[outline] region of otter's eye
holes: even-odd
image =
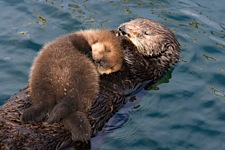
[[[145,30],[144,33],[146,35],[151,35],[150,31],[149,30]]]

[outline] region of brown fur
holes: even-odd
[[[179,44],[175,37],[175,35],[167,28],[161,24],[152,20],[143,18],[133,19],[132,21],[121,24],[118,28],[121,34],[124,35],[130,39],[135,46],[136,46],[139,53],[145,56],[157,56],[166,51],[171,51],[176,48],[179,47]]]
[[[89,30],[87,31],[82,31],[78,32],[78,34],[82,34],[90,39],[89,41],[89,45],[93,45],[91,46],[92,50],[92,57],[96,65],[97,69],[100,74],[111,74],[109,73],[115,72],[121,69],[123,61],[123,55],[122,48],[118,39],[115,35],[113,37],[112,34],[114,33],[106,31],[99,33],[94,32],[94,30]],[[102,42],[96,42],[97,39]]]
[[[57,122],[61,120],[65,127],[69,129],[72,134],[72,139],[75,141],[87,141],[91,135],[91,127],[87,117],[87,112],[91,107],[99,91],[99,79],[98,72],[103,73],[111,73],[119,70],[122,64],[122,57],[123,59],[121,48],[119,44],[119,40],[108,30],[88,30],[86,31],[81,31],[61,37],[50,43],[45,45],[35,60],[31,70],[29,84],[30,90],[30,95],[32,102],[32,107],[26,110],[23,114],[21,118],[24,123],[32,123],[39,122],[49,116],[47,122],[52,123]],[[94,59],[96,66],[91,60],[92,54]],[[92,48],[94,51],[90,52]],[[103,53],[99,53],[100,50]],[[113,55],[114,52],[117,55]],[[118,66],[120,67],[113,67]]]
[[[179,59],[180,49],[176,41],[175,37],[169,41],[171,34],[166,31],[163,38],[169,40],[166,45],[168,45],[168,49],[165,49],[160,55],[152,57],[150,56],[143,56],[140,49],[136,49],[136,46],[122,34],[119,38],[121,38],[121,44],[123,47],[123,52],[125,57],[130,58],[125,60],[123,67],[118,74],[116,73],[109,76],[102,76],[100,84],[102,88],[101,89],[98,97],[93,104],[88,116],[92,126],[92,135],[95,135],[106,123],[131,97],[133,95],[139,91],[141,86],[145,86],[147,89],[162,77],[162,72],[166,72],[170,67],[170,65],[175,63]],[[87,147],[79,142],[71,142],[71,138],[67,130],[63,127],[61,123],[50,124],[44,123],[32,124],[21,124],[19,118],[22,113],[30,106],[31,102],[27,95],[30,90],[29,86],[10,98],[5,103],[0,109],[0,149],[4,150],[7,149],[83,149],[90,149],[90,142]],[[71,43],[76,47],[83,50],[81,45],[88,45],[86,41],[83,37],[79,37],[72,34],[70,35],[70,41],[75,41]],[[155,34],[160,28],[151,29],[155,26],[146,21],[146,26],[151,30],[155,30]],[[153,39],[146,39],[146,42],[154,40],[154,36]],[[149,87],[146,86],[148,82]],[[158,40],[162,42],[162,39]],[[155,44],[157,45],[157,40]]]
[[[122,64],[123,58],[120,57],[124,55],[121,54],[121,51],[116,51],[112,52],[114,45],[113,45],[109,42],[102,42],[100,43],[96,43],[92,45],[92,56],[95,62],[97,69],[100,74],[110,74],[110,73],[118,71],[122,66]],[[119,49],[121,47],[117,46],[119,47],[115,49]]]

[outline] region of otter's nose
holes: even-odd
[[[126,30],[125,29],[125,25],[121,25],[120,27],[119,25],[119,30],[122,31]]]
[[[125,25],[121,25],[119,28],[119,32],[120,31],[122,35],[126,35],[126,29]]]

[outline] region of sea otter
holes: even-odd
[[[72,139],[75,141],[86,141],[90,139],[91,135],[91,127],[87,117],[87,112],[91,107],[92,103],[96,98],[99,91],[99,79],[98,72],[101,74],[107,74],[118,71],[121,67],[123,58],[122,51],[118,38],[113,33],[108,30],[89,30],[85,31],[81,31],[60,37],[44,46],[35,60],[31,69],[29,82],[30,92],[30,97],[32,101],[32,107],[28,109],[23,113],[21,118],[24,123],[33,123],[41,121],[49,115],[48,120],[49,123],[53,123],[62,120],[63,125],[71,131],[72,135]],[[92,59],[87,57],[85,54],[92,53]]]
[[[92,127],[92,135],[96,134],[112,116],[117,110],[123,106],[125,102],[129,100],[131,96],[147,83],[151,85],[161,78],[168,69],[178,61],[180,53],[179,44],[174,35],[170,30],[162,30],[161,24],[148,19],[141,18],[133,20],[120,26],[118,30],[113,31],[119,38],[124,51],[124,61],[122,69],[112,74],[100,76],[100,91],[97,98],[91,108],[88,114],[88,117]],[[85,149],[78,144],[73,142],[72,141],[69,132],[63,127],[61,123],[51,125],[42,123],[32,125],[28,124],[21,124],[19,117],[26,108],[30,107],[31,100],[29,98],[28,94],[30,90],[29,86],[12,97],[4,104],[0,110],[0,142],[0,149],[35,149],[36,146],[40,149],[58,149],[68,147],[75,147],[78,149]],[[147,47],[146,44],[154,42],[159,47],[155,47],[160,53],[157,55],[149,55],[153,52],[146,52],[139,48],[142,47]],[[135,36],[137,42],[132,42],[132,36]],[[135,30],[128,30],[127,27],[130,27],[133,26]],[[155,41],[156,34],[159,38]],[[138,40],[138,39],[142,35],[142,39]],[[154,36],[150,37],[152,32]],[[160,45],[157,42],[161,40]],[[148,34],[144,33],[148,30]]]

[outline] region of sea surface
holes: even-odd
[[[181,59],[167,75],[151,89],[144,88],[136,94],[136,101],[128,103],[117,112],[101,131],[91,141],[92,150],[225,150],[225,1],[219,0],[162,0],[158,1],[154,0],[84,0],[0,0],[0,105],[3,105],[6,100],[21,89],[26,86],[29,75],[29,70],[35,56],[43,45],[61,35],[82,29],[96,28],[105,29],[103,28],[115,29],[122,23],[141,17],[152,19],[163,24],[173,31],[181,44]]]

